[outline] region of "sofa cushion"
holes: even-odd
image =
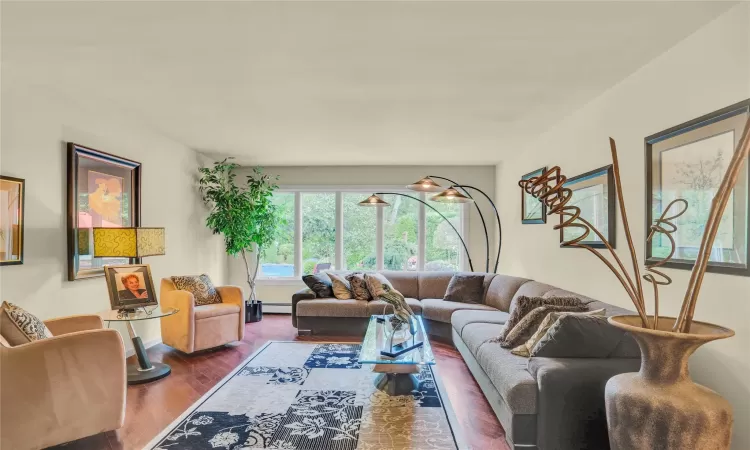
[[[0,307],[0,329],[6,341],[12,346],[19,345],[38,340],[49,338],[53,336],[43,321],[17,305],[4,301]]]
[[[194,310],[194,315],[196,320],[213,317],[231,314],[238,314],[240,310],[240,305],[232,303],[217,303],[215,304],[211,304],[196,306]]]
[[[474,304],[446,301],[441,299],[431,298],[421,300],[422,312],[423,317],[427,319],[445,323],[451,323],[451,315],[456,311],[469,309],[491,311],[497,311],[493,308],[482,304]]]
[[[347,300],[342,300],[334,298],[320,298],[322,299],[301,300],[297,303],[296,310],[297,316],[332,317],[370,317],[367,306],[369,302],[362,300],[349,299]]]
[[[417,279],[418,275],[416,272],[400,271],[381,271],[381,272],[393,286],[397,290],[405,296],[403,297],[420,299],[419,292],[418,281]]]
[[[343,274],[331,272],[326,272],[331,281],[332,285],[332,291],[335,298],[340,299],[350,299],[354,298],[352,293],[351,286],[350,282],[346,278],[347,274]]]
[[[550,326],[546,333],[532,348],[530,354],[535,357],[570,358],[606,358],[615,350],[625,335],[624,331],[609,324],[604,317],[576,315],[569,315],[560,318]]]
[[[509,350],[503,348],[497,343],[485,342],[478,350],[475,356],[480,365],[506,403],[513,414],[537,414],[537,401],[538,391],[537,382],[527,369],[528,359],[511,354]]]
[[[484,298],[484,283],[485,277],[483,274],[469,273],[455,273],[451,279],[448,285],[445,293],[443,299],[447,301],[452,301],[466,303],[482,303]]]
[[[505,342],[507,337],[524,318],[528,314],[539,307],[551,305],[566,307],[578,307],[580,311],[584,311],[588,309],[583,304],[580,299],[573,297],[530,297],[523,295],[515,297],[512,301],[509,312],[510,316],[503,330],[497,338],[497,342]],[[543,316],[538,320],[540,321],[545,317]],[[524,340],[528,339],[528,335]],[[506,343],[506,347],[510,345]]]
[[[333,288],[331,279],[326,273],[317,273],[315,274],[302,275],[302,280],[308,288],[309,288],[315,293],[318,298],[328,298],[333,297]]]
[[[535,308],[523,317],[510,331],[504,330],[503,338],[498,340],[504,348],[511,348],[521,344],[529,339],[539,327],[539,326],[549,313],[554,312],[583,312],[587,311],[587,307],[582,304],[577,305],[545,305]],[[513,317],[513,313],[505,327],[509,327]]]
[[[368,303],[367,308],[370,315],[380,315],[384,313],[384,309],[387,305],[387,309],[385,309],[385,313],[389,314],[393,313],[393,306],[389,304],[382,300],[373,300]],[[420,301],[416,299],[412,298],[405,298],[406,302],[415,314],[422,314],[422,307]]]
[[[472,323],[485,323],[502,325],[507,321],[509,314],[503,311],[469,310],[460,310],[454,312],[451,317],[451,324],[460,336],[465,326]]]
[[[222,302],[220,295],[213,284],[210,278],[207,274],[203,274],[196,276],[172,276],[171,279],[176,289],[191,292],[194,297],[195,305],[200,305],[220,303]]]
[[[446,292],[448,286],[455,272],[419,272],[418,275],[418,298],[421,300],[429,298],[443,298]]]
[[[476,355],[480,347],[494,338],[502,327],[502,324],[484,323],[472,323],[465,326],[460,334],[462,339],[466,345],[471,351],[472,354]]]
[[[359,300],[371,300],[372,296],[369,291],[364,277],[364,273],[360,272],[356,272],[350,274],[346,276],[346,280],[350,282],[350,286],[354,299]]]
[[[520,287],[530,281],[527,279],[497,274],[491,281],[488,287],[483,303],[496,308],[502,311],[509,311],[511,302],[514,296],[518,291]]]
[[[393,290],[395,289],[390,281],[383,275],[379,273],[375,272],[369,272],[364,274],[364,277],[369,291],[373,298],[376,299],[386,292],[386,290]]]

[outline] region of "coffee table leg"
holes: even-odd
[[[130,321],[126,322],[128,331],[135,350],[135,353],[138,361],[138,365],[127,365],[127,381],[129,385],[144,383],[157,380],[165,377],[171,373],[171,367],[166,364],[160,363],[152,363],[149,359],[141,339],[136,333]]]
[[[419,366],[413,365],[376,364],[373,368],[373,372],[379,373],[374,382],[376,387],[380,390],[391,396],[408,395],[413,391],[418,389],[419,381],[415,374],[420,372]]]

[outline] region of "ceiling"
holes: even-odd
[[[729,3],[693,2],[172,2],[104,2],[2,3],[2,88],[11,90],[16,83],[41,85],[93,107],[118,109],[175,140],[209,155],[236,155],[242,163],[267,165],[364,164],[495,164],[521,148],[532,137],[591,100],[729,8]]]

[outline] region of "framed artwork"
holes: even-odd
[[[528,194],[521,188],[521,216],[523,224],[546,224],[547,212],[546,204]],[[522,179],[528,179],[533,177],[542,175],[547,169],[544,167],[529,173],[523,176]]]
[[[646,176],[647,181],[646,200],[646,236],[653,221],[658,218],[669,203],[676,198],[683,198],[689,203],[686,213],[674,221],[678,231],[674,234],[676,248],[674,256],[664,267],[691,270],[695,262],[712,202],[737,147],[750,113],[750,99],[712,113],[645,138]],[[716,238],[712,248],[707,272],[750,276],[748,257],[750,251],[748,211],[750,211],[750,196],[748,190],[750,164],[748,160],[741,172],[721,220]],[[646,245],[646,258],[649,263],[661,261],[669,253],[670,243],[664,235],[657,233],[651,243]]]
[[[68,143],[68,277],[69,281],[105,275],[103,266],[140,263],[139,258],[93,258],[93,227],[140,227],[141,175],[141,164],[137,162],[73,143]]]
[[[577,206],[582,211],[580,216],[601,232],[613,248],[616,248],[615,193],[613,165],[609,165],[568,179],[563,186],[572,190],[572,199],[568,202],[568,206]],[[581,236],[581,229],[567,227],[560,230],[560,239],[561,247],[566,247],[561,244]],[[586,239],[580,242],[594,248],[606,248],[602,240],[595,233],[589,233]],[[563,216],[560,217],[562,224]]]
[[[4,176],[0,176],[0,266],[7,265],[16,265],[23,264],[24,242],[24,213],[25,191],[25,179]]]
[[[105,273],[108,290],[112,310],[133,309],[146,306],[154,306],[158,304],[149,264],[134,264],[132,265],[105,265],[103,269]]]

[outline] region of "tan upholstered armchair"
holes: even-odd
[[[45,322],[54,337],[11,346],[0,337],[0,448],[17,450],[38,449],[67,442],[122,427],[125,416],[126,394],[126,369],[125,352],[121,336],[116,330],[103,328],[101,317],[94,315],[81,315],[50,320]]]
[[[193,294],[183,290],[177,290],[171,279],[163,278],[161,282],[160,295],[160,302],[163,308],[173,307],[179,309],[179,313],[161,319],[162,342],[185,353],[190,353],[223,345],[235,341],[243,340],[244,330],[245,305],[241,289],[235,286],[220,286],[216,287],[223,303],[196,306]]]

